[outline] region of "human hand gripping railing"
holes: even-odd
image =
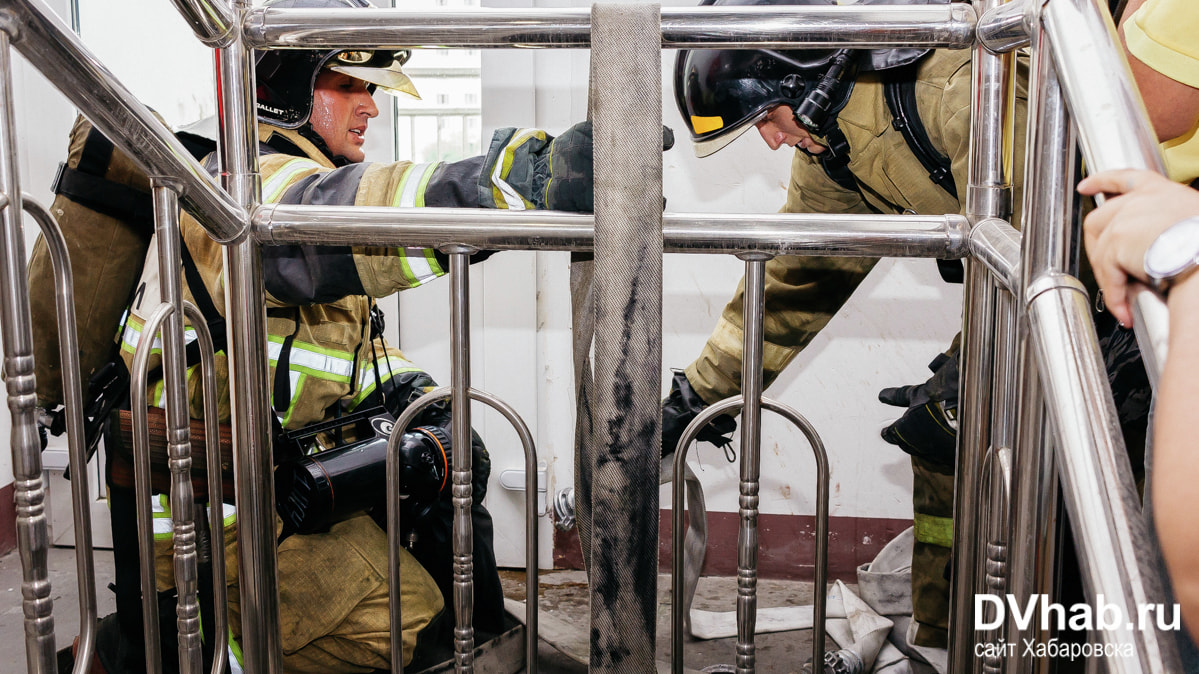
[[[410,404],[396,421],[388,440],[386,471],[389,557],[389,603],[391,622],[392,671],[402,672],[403,648],[400,591],[401,507],[401,466],[399,458],[399,439],[422,410],[437,401],[451,398],[452,425],[451,429],[454,519],[454,595],[453,599],[457,620],[455,631],[455,655],[459,671],[473,672],[473,586],[471,546],[472,466],[472,442],[469,400],[483,402],[502,414],[517,432],[523,448],[525,464],[526,561],[525,672],[537,673],[537,600],[538,576],[537,461],[535,444],[528,427],[512,407],[493,395],[470,387],[469,362],[469,255],[475,250],[462,246],[447,246],[442,249],[450,255],[452,338],[451,342],[452,384],[429,391]]]
[[[1064,93],[1072,110],[1085,111],[1074,115],[1088,172],[1093,173],[1122,168],[1150,169],[1164,174],[1165,169],[1156,139],[1129,70],[1121,43],[1109,16],[1101,3],[1085,0],[1054,0],[1045,5],[1041,14],[1059,72]],[[1165,361],[1165,347],[1168,328],[1164,303],[1157,294],[1145,286],[1139,284],[1131,293],[1135,329],[1151,381],[1155,385]],[[1106,86],[1093,86],[1096,81],[1104,81]],[[1123,77],[1110,77],[1110,73],[1122,73]]]
[[[737,672],[753,672],[756,662],[755,634],[757,612],[758,498],[761,446],[761,411],[763,407],[778,413],[798,427],[810,443],[816,462],[816,519],[815,580],[813,595],[813,670],[823,671],[827,590],[827,562],[829,499],[829,470],[826,450],[811,423],[792,408],[762,396],[763,384],[762,360],[765,263],[771,256],[757,253],[742,255],[746,265],[743,322],[742,394],[716,402],[695,417],[683,432],[674,453],[672,507],[672,611],[671,652],[672,672],[683,673],[683,641],[689,592],[684,589],[684,499],[686,458],[693,440],[708,422],[720,414],[737,409],[742,411],[741,440],[740,524],[738,537]]]
[[[72,508],[75,548],[82,553],[75,555],[79,592],[80,630],[73,671],[78,674],[88,671],[95,651],[97,618],[92,533],[89,503],[90,495],[86,466],[86,452],[82,397],[82,378],[80,373],[78,343],[75,317],[73,276],[66,242],[55,218],[28,193],[22,195],[22,208],[34,217],[46,242],[55,276],[57,324],[60,337],[59,352],[64,381],[63,388],[69,456],[69,465],[72,475]]]

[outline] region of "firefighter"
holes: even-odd
[[[941,214],[964,212],[970,130],[971,72],[970,51],[903,49],[871,50],[680,50],[674,74],[675,98],[699,157],[711,155],[754,127],[772,150],[785,146],[796,147],[784,213]],[[903,418],[883,431],[884,438],[912,455],[916,544],[913,559],[913,597],[917,646],[946,646],[949,584],[946,576],[952,538],[953,476],[955,453],[954,410],[957,394],[955,346],[933,363],[934,375],[926,384],[883,390],[879,399],[908,409]],[[872,257],[778,257],[766,263],[763,375],[768,386],[833,317],[879,260]],[[673,451],[686,425],[706,406],[741,392],[743,285],[726,308],[698,359],[674,377],[671,391],[663,403],[663,454]],[[724,445],[735,425],[731,417],[721,416],[700,435],[700,439]],[[830,0],[716,0],[716,5],[833,4]],[[1022,130],[1026,95],[1018,93],[1016,128]],[[867,4],[908,4],[912,0],[875,0]],[[1020,189],[1015,185],[1014,204],[1020,204]]]
[[[506,129],[496,132],[486,155],[450,163],[365,163],[363,146],[370,120],[378,115],[374,91],[416,95],[401,67],[409,52],[390,50],[281,51],[259,52],[256,59],[262,203],[382,206],[440,206],[591,211],[591,126],[581,123],[556,138],[536,129]],[[449,260],[435,249],[407,247],[292,246],[263,248],[272,406],[283,434],[379,405],[396,417],[414,399],[435,385],[429,376],[384,343],[372,299],[423,284],[444,274]],[[279,608],[285,669],[290,672],[361,672],[390,668],[386,533],[372,517],[360,513],[318,532],[287,534],[278,547]],[[404,664],[412,662],[415,650],[454,623],[446,602],[452,596],[451,507],[448,490],[441,501],[425,511],[423,522],[404,523],[421,533],[402,555]],[[492,545],[492,522],[483,504],[490,460],[477,435],[473,444],[474,624],[481,634],[502,631],[503,601]],[[224,310],[222,250],[189,215],[183,214],[180,227],[185,250],[184,297],[202,309],[210,324],[220,325]],[[147,316],[158,304],[157,262],[150,256],[120,337],[123,360],[129,366]],[[131,640],[140,634],[135,540],[118,559],[118,614],[135,615],[120,629]],[[138,671],[141,654],[108,630],[99,642],[101,662],[109,672]],[[449,412],[442,404],[424,411],[416,422],[444,431],[409,440],[409,444],[448,442]],[[235,546],[231,527],[227,528],[232,638],[240,637]],[[367,7],[365,0],[274,0],[267,7]],[[221,422],[229,422],[228,371],[224,353],[217,353]],[[170,593],[170,537],[159,541],[159,591]],[[200,381],[189,377],[189,404],[192,418],[202,417]],[[161,399],[160,380],[149,385],[151,403]],[[193,134],[185,142],[202,146],[205,139]],[[215,157],[210,155],[204,165],[215,172]],[[165,503],[159,520],[170,517]]]

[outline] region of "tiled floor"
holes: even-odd
[[[0,652],[0,673],[26,672],[21,599],[22,570],[18,554],[14,552],[0,558]],[[559,628],[574,629],[578,639],[585,639],[588,609],[585,576],[582,572],[559,571],[542,573],[538,602],[542,624],[552,620]],[[78,630],[79,618],[74,549],[55,547],[48,554],[58,648],[66,647]],[[805,659],[810,655],[810,630],[784,633],[759,635],[757,640],[758,672],[765,674],[799,672]],[[701,669],[735,662],[735,639],[709,641],[689,641],[685,647],[685,662],[688,668]],[[806,604],[811,602],[811,583],[760,581],[759,602],[760,607]],[[734,610],[737,584],[733,578],[707,578],[702,580],[696,598],[695,608],[713,610]],[[111,551],[101,550],[95,554],[99,615],[106,615],[113,610],[112,593],[106,588],[113,575]],[[659,585],[658,659],[663,662],[669,662],[669,578],[662,575]],[[539,667],[542,672],[570,674],[585,672],[587,668],[558,652],[543,641],[539,656]],[[505,595],[522,601],[525,596],[523,571],[505,571],[504,575]]]

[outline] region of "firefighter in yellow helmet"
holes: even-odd
[[[279,51],[258,53],[256,73],[263,203],[420,207],[429,206],[591,211],[591,133],[589,124],[578,124],[556,138],[538,129],[504,129],[496,132],[486,155],[449,163],[365,163],[363,145],[370,121],[379,113],[371,94],[377,89],[415,95],[415,89],[401,68],[409,52],[389,50]],[[295,245],[263,248],[262,261],[267,297],[267,326],[272,406],[279,422],[276,457],[285,440],[316,424],[380,406],[393,417],[435,384],[428,375],[384,343],[373,299],[423,284],[446,273],[447,259],[429,248]],[[278,558],[283,664],[288,672],[362,672],[390,668],[386,515],[381,506],[304,530],[304,519],[280,503],[282,522]],[[403,560],[403,663],[410,664],[424,643],[448,643],[455,619],[446,601],[452,595],[452,509],[448,485],[449,406],[436,404],[419,415],[401,450],[423,468],[405,474],[438,486],[415,513],[410,498],[405,503]],[[503,630],[503,599],[492,546],[492,521],[483,504],[490,466],[486,450],[476,434],[473,444],[474,624],[481,638]],[[118,620],[107,622],[99,640],[99,657],[108,672],[137,671],[142,666],[140,642],[136,541],[116,541]],[[224,334],[223,250],[186,214],[180,223],[184,252],[184,297],[201,309],[217,337]],[[120,337],[122,357],[130,364],[147,316],[158,304],[157,262],[150,256]],[[231,607],[232,662],[237,664],[240,617],[233,513],[226,528]],[[162,499],[158,515],[159,590],[165,597],[171,593],[169,504]],[[366,7],[365,0],[275,0],[268,7]],[[230,421],[227,366],[223,350],[217,357],[221,422]],[[189,376],[189,401],[193,418],[202,416],[200,380]],[[148,400],[160,405],[162,381],[151,382]],[[205,141],[193,133],[184,141],[202,147]],[[209,154],[204,166],[216,171],[215,157]],[[118,526],[114,515],[114,537],[130,530]],[[114,513],[124,495],[116,489]]]
[[[709,156],[753,128],[771,148],[796,147],[784,213],[960,213],[964,211],[970,126],[971,71],[969,50],[805,50],[680,50],[674,74],[676,100],[699,157]],[[934,362],[935,376],[925,385],[883,390],[881,400],[909,409],[900,420],[883,431],[884,438],[912,455],[916,544],[913,562],[913,597],[917,645],[945,647],[948,607],[948,563],[952,539],[953,469],[955,456],[956,346]],[[875,257],[780,257],[766,264],[764,335],[764,376],[768,386],[831,320],[878,261]],[[743,287],[738,287],[698,359],[675,376],[671,392],[663,404],[663,454],[673,451],[684,428],[705,406],[741,392]],[[725,445],[735,425],[733,419],[722,415],[698,439]],[[832,0],[715,0],[717,5],[834,4]],[[1025,94],[1019,92],[1016,128],[1023,130]],[[869,4],[929,4],[939,1],[875,0]],[[1019,184],[1013,201],[1020,203]]]

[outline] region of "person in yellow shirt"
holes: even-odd
[[[1191,0],[1129,0],[1124,10],[1120,26],[1131,68],[1162,149],[1170,178],[1178,182],[1191,183],[1199,179],[1199,38],[1199,7]]]

